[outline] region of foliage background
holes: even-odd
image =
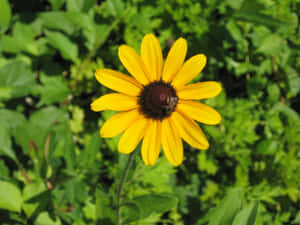
[[[92,100],[110,91],[97,83],[93,75],[96,68],[107,67],[125,72],[117,56],[117,49],[120,44],[127,43],[138,51],[142,37],[147,33],[154,33],[158,36],[165,56],[173,41],[181,36],[187,39],[189,44],[188,57],[198,53],[206,53],[209,63],[195,81],[213,80],[221,81],[224,89],[221,95],[205,102],[222,113],[223,121],[219,126],[202,126],[212,145],[208,151],[202,152],[185,145],[185,161],[179,168],[172,167],[162,155],[154,168],[143,165],[139,155],[135,166],[137,171],[130,174],[126,190],[128,205],[123,216],[125,222],[136,224],[205,224],[209,221],[208,210],[219,204],[228,190],[239,187],[243,205],[252,200],[260,200],[256,225],[300,224],[300,132],[299,103],[300,79],[299,75],[300,63],[299,0],[210,0],[157,0],[153,1],[139,0],[108,0],[104,1],[90,0],[0,0],[0,212],[0,224],[35,224],[39,225],[66,224],[111,224],[114,218],[112,205],[115,201],[115,191],[127,157],[117,153],[117,138],[106,140],[99,138],[98,129],[113,112],[93,113],[89,106]],[[136,197],[151,193],[179,200],[160,210],[152,200],[147,204]],[[147,211],[152,206],[155,212]]]

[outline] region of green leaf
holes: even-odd
[[[11,18],[11,8],[9,3],[8,0],[0,0],[0,32],[1,33],[5,32],[9,25]]]
[[[234,13],[233,17],[237,19],[249,22],[266,26],[272,28],[278,28],[282,26],[290,26],[294,24],[291,24],[291,23],[279,20],[264,14],[252,11],[242,11],[242,10],[235,13]]]
[[[67,0],[67,11],[74,12],[86,12],[94,5],[95,5],[97,0]]]
[[[0,100],[7,100],[11,98],[12,96],[12,88],[4,87],[0,87]]]
[[[19,212],[21,211],[22,199],[21,193],[18,187],[8,182],[2,181],[0,181],[0,207],[1,209],[5,209],[11,211]]]
[[[41,81],[43,85],[39,87],[39,92],[41,96],[40,102],[38,104],[38,108],[42,105],[47,105],[58,102],[59,103],[66,99],[70,91],[63,79],[63,77],[59,76],[51,76],[41,75]]]
[[[81,152],[80,157],[79,156],[80,160],[79,163],[81,167],[86,169],[91,168],[94,164],[96,159],[97,154],[100,152],[99,150],[102,143],[102,140],[98,132],[96,132],[92,137],[88,144],[87,144],[85,149]]]
[[[0,111],[0,125],[1,123],[0,130],[0,155],[4,155],[16,160],[16,156],[14,151],[12,147],[11,136],[12,130],[19,126],[20,125],[25,122],[25,119],[23,115],[17,112],[12,111],[4,109],[3,109],[1,110]]]
[[[236,188],[232,190],[231,190],[223,200],[219,203],[217,207],[212,210],[209,214],[209,225],[231,225],[234,219],[234,218],[240,209],[241,207],[242,202],[241,197],[241,189],[237,188]]]
[[[11,142],[9,125],[7,122],[3,121],[1,121],[0,132],[0,155],[4,155],[9,157],[15,160],[16,160],[16,156],[12,148],[12,144]]]
[[[279,84],[273,83],[267,86],[268,96],[268,100],[270,103],[274,103],[278,101],[280,97],[280,89],[278,85]]]
[[[178,202],[177,198],[171,195],[167,194],[149,194],[145,195],[139,196],[133,199],[130,202],[134,203],[139,208],[140,212],[140,218],[145,218],[155,212],[158,213],[163,213],[168,211],[176,207]]]
[[[47,39],[50,44],[51,45],[58,50],[59,50],[63,58],[68,59],[74,61],[77,59],[78,55],[78,49],[77,45],[70,41],[66,36],[59,32],[44,31],[47,37]]]
[[[34,124],[38,125],[42,127],[49,128],[49,127],[54,125],[55,124],[67,121],[68,119],[69,118],[67,113],[61,109],[57,108],[53,106],[49,106],[33,113],[30,117],[30,122]]]
[[[292,224],[300,224],[300,212],[298,212],[295,219],[292,221]]]
[[[107,7],[108,9],[111,14],[116,17],[122,15],[122,13],[124,9],[124,4],[122,0],[108,0],[106,1]]]
[[[61,225],[61,222],[59,218],[57,216],[54,221],[53,219],[52,219],[47,212],[44,212],[40,213],[34,223],[34,225]]]
[[[12,89],[11,90],[11,95],[13,98],[27,96],[25,95],[29,94],[36,83],[34,76],[30,69],[28,65],[23,62],[19,61],[13,61],[3,66],[0,70],[0,85],[3,87]]]
[[[266,139],[258,143],[256,150],[258,154],[265,155],[271,155],[275,154],[279,147],[279,145],[277,141],[276,140]]]
[[[297,95],[300,91],[300,79],[299,75],[296,70],[290,67],[286,67],[284,70],[287,75],[289,88],[288,97],[293,97],[297,96]]]
[[[260,52],[269,55],[279,55],[281,51],[282,47],[282,46],[284,43],[284,41],[282,37],[276,34],[272,34],[268,36],[262,41],[262,42],[259,47],[258,46],[257,52]]]
[[[94,221],[96,220],[96,208],[95,204],[90,203],[88,202],[83,208],[83,213],[84,213],[86,218],[91,219]]]
[[[25,202],[39,195],[43,192],[47,190],[45,186],[44,182],[40,181],[41,182],[37,182],[29,184],[26,185],[23,191],[23,199],[24,203],[22,207],[27,217],[30,218],[38,207],[39,207],[40,203],[39,202],[35,202],[31,203],[32,202]]]
[[[53,10],[57,10],[61,8],[63,5],[65,1],[66,0],[49,0],[49,1],[51,5]]]
[[[258,208],[258,201],[257,203],[256,201],[251,203],[240,211],[236,216],[232,224],[233,225],[253,225],[255,224],[256,216]]]
[[[0,164],[0,179],[4,178],[8,178],[10,177],[10,173],[9,170],[6,165],[3,159],[2,161],[1,159]]]
[[[75,31],[77,26],[68,18],[64,15],[66,15],[66,13],[62,11],[54,11],[50,12],[45,12],[40,14],[40,17],[45,28],[54,29],[65,32],[66,33],[70,35],[71,34]]]
[[[111,208],[111,204],[109,196],[107,193],[98,188],[96,190],[96,216],[97,224],[110,225],[116,224],[112,222],[116,220],[115,215],[116,215],[115,210]]]

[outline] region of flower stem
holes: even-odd
[[[122,175],[120,183],[118,189],[117,194],[117,198],[116,215],[117,225],[120,225],[121,217],[120,219],[120,215],[121,197],[122,193],[126,180],[129,170],[131,167],[135,158],[135,156],[138,151],[136,150],[130,154],[127,161],[125,168]]]

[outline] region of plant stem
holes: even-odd
[[[120,183],[118,188],[117,195],[117,202],[116,215],[117,225],[120,225],[120,215],[121,197],[122,193],[126,180],[129,170],[131,167],[135,158],[135,156],[138,151],[136,150],[130,154],[127,161],[125,168],[122,175]]]

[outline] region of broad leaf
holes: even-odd
[[[11,18],[11,10],[10,5],[8,0],[0,0],[0,29],[0,33],[6,31],[7,27],[8,28]]]
[[[70,41],[70,39],[66,37],[66,36],[59,32],[45,31],[46,36],[49,43],[60,52],[63,58],[68,59],[74,61],[77,59],[78,55],[78,47],[74,43]]]
[[[25,96],[30,93],[36,82],[33,74],[30,69],[28,65],[23,62],[19,61],[13,61],[3,66],[0,70],[0,86],[11,89],[11,97],[21,97]]]
[[[0,209],[5,209],[11,211],[20,212],[22,203],[22,198],[21,193],[18,187],[13,184],[4,181],[0,181]]]
[[[231,225],[234,219],[234,218],[240,209],[241,207],[242,202],[241,197],[241,190],[237,188],[232,190],[231,190],[225,198],[219,203],[217,207],[210,212],[209,217],[209,225]]]
[[[62,76],[48,76],[42,75],[41,77],[41,81],[44,85],[39,87],[39,92],[41,96],[41,99],[37,106],[45,105],[43,104],[47,105],[58,102],[62,102],[68,95],[69,93],[69,89],[66,85],[64,81]]]
[[[255,224],[256,216],[258,208],[258,202],[252,202],[238,213],[233,222],[232,225],[253,225]]]

